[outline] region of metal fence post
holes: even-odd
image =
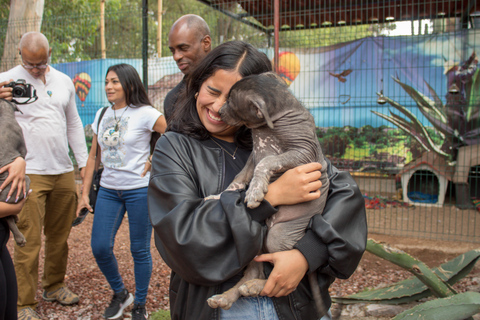
[[[145,89],[148,91],[148,0],[142,0],[142,53],[143,75],[143,81]]]

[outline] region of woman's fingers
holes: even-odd
[[[145,166],[143,171],[141,175],[141,177],[144,177],[147,173],[148,172],[151,170],[151,164],[148,160],[145,164]]]
[[[305,274],[308,269],[308,264],[305,258],[301,252],[295,249],[268,254],[263,254],[254,258],[255,261],[260,262],[268,262],[274,265],[274,267],[266,283],[261,295],[266,295],[270,297],[279,297],[287,295],[294,291]]]
[[[295,168],[296,169],[301,171],[302,172],[310,173],[315,171],[319,171],[322,169],[322,165],[320,163],[316,162],[312,162],[307,164],[301,165]]]

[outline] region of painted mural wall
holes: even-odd
[[[468,30],[432,35],[366,38],[333,46],[307,49],[281,48],[278,71],[290,85],[290,89],[314,115],[324,152],[342,169],[367,171],[372,170],[393,173],[399,172],[405,164],[421,156],[426,149],[436,152],[448,162],[454,161],[457,147],[472,144],[478,144],[479,134],[480,79],[476,53],[480,53],[480,30]],[[77,106],[84,125],[90,124],[93,120],[96,110],[108,104],[104,91],[104,79],[107,68],[111,65],[124,62],[132,65],[142,74],[142,60],[126,60],[106,59],[53,65],[71,77],[77,91]],[[149,60],[149,94],[155,107],[162,110],[164,97],[183,77],[171,57]],[[264,52],[273,59],[273,50],[269,49]]]

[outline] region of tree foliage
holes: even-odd
[[[59,0],[45,2],[42,30],[48,38],[53,49],[52,58],[52,63],[79,61],[101,58],[100,27],[100,0]],[[164,0],[161,10],[162,30],[161,41],[162,45],[161,56],[171,56],[168,46],[168,32],[174,21],[184,14],[193,13],[202,16],[210,27],[214,46],[226,41],[235,39],[247,41],[260,48],[266,48],[269,44],[269,36],[262,31],[254,28],[225,15],[196,0]],[[142,0],[106,0],[105,7],[105,30],[106,54],[107,58],[142,58]],[[280,39],[282,47],[305,48],[324,46],[340,42],[345,42],[372,35],[373,31],[370,26],[346,26],[344,27],[283,31]],[[150,0],[148,4],[148,56],[153,57],[157,55],[158,2]],[[6,27],[8,23],[9,4],[4,1],[0,3],[0,54],[3,50]],[[244,10],[235,2],[222,9],[241,15]],[[255,23],[254,19],[250,17],[248,21]]]

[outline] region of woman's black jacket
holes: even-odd
[[[244,191],[233,191],[223,192],[218,200],[204,201],[204,197],[221,193],[227,186],[223,182],[225,165],[224,152],[209,140],[201,141],[173,132],[168,132],[158,140],[154,154],[148,193],[149,214],[155,233],[155,244],[163,259],[172,270],[170,282],[170,308],[172,320],[183,319],[218,319],[218,311],[209,307],[206,301],[210,296],[223,292],[226,288],[225,282],[240,273],[261,249],[266,229],[263,221],[277,211],[266,200],[256,209],[248,209],[244,204]],[[330,184],[329,194],[324,213],[313,217],[304,236],[295,247],[303,253],[309,264],[309,272],[317,271],[319,284],[326,306],[332,304],[327,289],[335,278],[348,278],[355,270],[366,247],[367,230],[364,200],[353,178],[346,172],[340,172],[327,161]],[[306,276],[294,292],[286,297],[273,299],[279,319],[316,319],[314,305]],[[270,265],[265,264],[267,277],[271,269]]]

